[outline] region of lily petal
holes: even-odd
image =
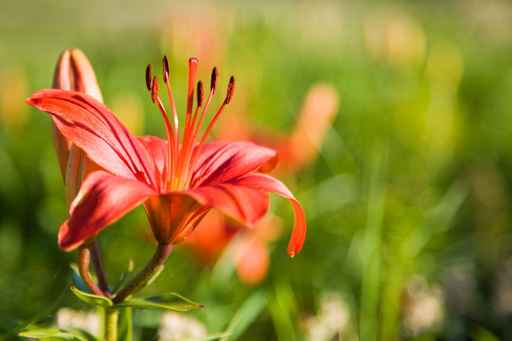
[[[26,102],[40,110],[51,114],[58,129],[67,139],[85,151],[89,158],[103,168],[117,175],[142,180],[149,183],[154,183],[154,165],[142,143],[129,133],[122,123],[118,120],[112,112],[101,103],[89,96],[75,91],[51,90],[43,90],[35,93]]]
[[[199,147],[192,178],[191,187],[197,187],[214,183],[223,183],[257,170],[263,167],[268,171],[270,165],[276,163],[277,154],[274,150],[248,142],[215,142]]]
[[[149,136],[144,136],[138,138],[146,148],[149,153],[153,159],[153,160],[158,171],[158,178],[165,174],[165,168],[167,163],[167,159],[168,149],[167,141],[161,138],[154,136]]]
[[[274,193],[283,197],[289,200],[293,208],[294,212],[295,222],[291,238],[288,245],[288,254],[292,257],[296,255],[301,250],[305,240],[306,232],[307,228],[305,214],[303,208],[290,191],[282,182],[270,176],[259,173],[253,173],[233,181],[238,185],[243,186],[261,191]]]
[[[183,231],[189,227],[194,228],[189,224],[194,222],[197,216],[203,209],[196,199],[186,193],[180,192],[170,192],[153,197],[146,201],[145,205],[146,213],[154,234],[156,240],[161,243],[177,242],[178,237]]]
[[[96,171],[88,176],[83,183],[79,192],[71,205],[70,212],[70,217],[60,228],[58,238],[59,247],[67,251],[71,251],[88,239],[94,236],[108,225],[116,221],[128,212],[143,202],[149,197],[157,195],[155,191],[140,181],[134,180],[113,175],[104,171]]]
[[[223,183],[210,186],[203,186],[186,191],[199,202],[204,205],[217,209],[226,215],[247,226],[251,227],[265,215],[269,206],[269,201],[268,194],[262,191],[241,185],[228,183]]]

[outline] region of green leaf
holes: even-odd
[[[225,339],[230,336],[230,334],[225,332],[221,333],[213,334],[211,334],[207,336],[203,340],[203,341],[218,340]]]
[[[138,309],[160,309],[176,311],[180,312],[184,312],[196,309],[202,308],[203,305],[195,302],[176,293],[168,293],[162,295],[154,296],[143,298],[129,298],[117,305],[119,306],[132,307]]]
[[[76,287],[75,286],[71,286],[70,288],[73,293],[81,300],[86,303],[97,306],[108,307],[112,307],[113,303],[109,298],[84,292],[80,290]]]
[[[267,302],[267,298],[265,292],[256,292],[247,299],[242,305],[236,313],[225,332],[225,336],[221,340],[236,340],[249,326],[259,315],[265,306]]]
[[[83,341],[87,341],[86,338],[72,332],[62,330],[55,328],[43,328],[35,327],[35,328],[23,331],[18,334],[19,336],[45,340],[62,340]]]

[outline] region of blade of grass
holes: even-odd
[[[383,170],[386,158],[386,154],[380,150],[375,153],[371,164],[368,203],[368,210],[367,223],[363,239],[362,282],[359,323],[359,338],[362,340],[373,341],[377,340],[378,330],[378,313],[380,277],[381,259],[381,245],[382,223],[384,211],[384,192],[382,178]]]
[[[250,325],[259,315],[265,306],[267,302],[267,298],[265,293],[260,291],[253,294],[246,300],[238,310],[229,324],[224,334],[226,335],[222,338],[222,341],[235,340],[243,334],[243,333]]]

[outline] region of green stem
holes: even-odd
[[[123,308],[120,312],[120,318],[121,320],[120,325],[124,327],[125,328],[120,330],[120,337],[125,341],[133,341],[133,312],[131,307],[125,307],[127,308]]]
[[[143,288],[152,282],[159,274],[163,270],[165,262],[172,250],[172,244],[159,244],[152,258],[142,270],[123,288],[119,290],[117,294],[114,296],[113,301],[116,304],[124,301],[127,297]]]
[[[118,323],[118,319],[119,313],[117,309],[115,308],[106,308],[105,311],[105,315],[104,326],[105,330],[104,339],[106,341],[117,341]]]

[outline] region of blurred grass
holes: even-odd
[[[186,57],[200,53],[202,78],[207,78],[209,67],[219,64],[223,85],[232,72],[239,80],[232,110],[238,115],[245,115],[257,126],[288,133],[307,89],[318,80],[334,85],[341,97],[341,109],[314,165],[285,180],[307,207],[310,228],[303,252],[292,261],[285,255],[286,237],[273,244],[270,274],[258,290],[241,284],[228,268],[203,268],[185,249],[179,247],[162,276],[148,292],[174,290],[206,304],[206,309],[196,315],[212,334],[224,331],[255,293],[265,293],[265,309],[248,309],[252,319],[240,333],[240,340],[300,340],[308,334],[311,318],[320,312],[323,293],[337,292],[348,305],[349,323],[336,331],[349,339],[358,335],[360,340],[429,339],[458,340],[471,337],[476,340],[508,339],[512,337],[510,324],[512,281],[509,270],[511,257],[512,129],[511,5],[505,1],[361,2],[279,2],[262,8],[248,3],[223,2],[214,7],[197,4],[172,5],[164,1],[128,2],[65,2],[24,0],[3,2],[0,17],[0,292],[0,331],[11,332],[36,316],[52,316],[46,308],[64,293],[69,276],[68,265],[75,255],[62,253],[56,246],[56,228],[66,216],[63,191],[53,147],[49,119],[21,104],[32,91],[49,86],[58,52],[67,47],[80,47],[93,62],[107,104],[116,106],[125,120],[142,133],[163,134],[162,124],[145,93],[144,66],[148,63],[158,64],[163,52],[171,56],[174,82],[180,109],[184,106]],[[148,226],[140,209],[102,233],[110,279],[115,281],[127,267],[130,259],[139,267],[151,254],[151,243],[143,240]],[[441,287],[443,312],[439,322],[424,328],[407,322],[415,306],[428,317],[429,310],[416,299],[410,284],[419,275],[431,287]],[[210,39],[219,43],[205,52],[187,33],[195,29],[211,34]],[[276,199],[272,207],[291,224],[286,204]],[[64,294],[63,305],[78,306],[70,294]],[[171,28],[183,37],[166,33]],[[217,18],[210,28],[207,18]]]

